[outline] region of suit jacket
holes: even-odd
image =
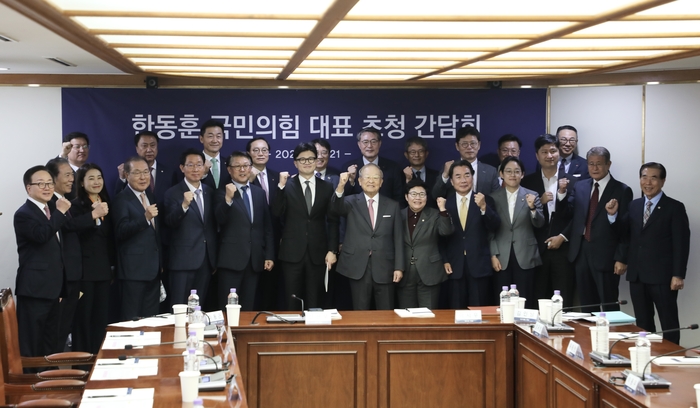
[[[387,197],[397,202],[402,206],[405,206],[404,190],[405,178],[402,170],[397,163],[389,159],[380,156],[378,159],[378,164],[383,174],[383,183],[379,191],[382,196]],[[362,188],[357,180],[359,177],[359,170],[364,166],[363,157],[362,156],[348,162],[343,166],[344,172],[350,165],[357,165],[357,176],[354,187],[348,183],[346,183],[344,195],[359,194],[363,194]]]
[[[249,261],[254,272],[262,272],[265,260],[274,260],[274,242],[272,222],[264,191],[259,187],[250,183],[250,188],[248,192],[252,196],[253,206],[253,221],[252,224],[241,196],[240,191],[236,190],[230,207],[225,200],[225,190],[218,190],[215,208],[215,216],[220,227],[219,252],[217,267],[240,271],[245,269]]]
[[[329,167],[327,167],[324,179],[324,181],[328,182],[332,184],[334,191],[337,186],[339,182],[339,176],[340,172],[337,170],[333,168]]]
[[[450,216],[441,216],[439,210],[427,207],[421,211],[419,222],[416,224],[412,236],[409,231],[408,218],[409,208],[401,210],[402,221],[404,229],[403,239],[404,247],[405,265],[410,265],[413,258],[418,274],[424,284],[430,286],[435,285],[446,280],[448,276],[445,271],[439,249],[439,237],[453,234],[454,226]],[[399,281],[400,286],[405,285],[406,280]]]
[[[66,216],[56,209],[54,204],[48,203],[51,214],[51,220],[47,219],[46,214],[32,202],[28,200],[14,213],[14,224],[19,260],[15,286],[17,295],[46,299],[57,299],[61,294],[65,278],[61,243],[63,239],[61,228],[67,220]],[[61,237],[60,242],[57,236],[57,232]]]
[[[123,280],[144,281],[151,281],[157,277],[162,267],[162,257],[159,231],[164,218],[159,215],[154,218],[156,230],[146,219],[144,207],[141,201],[128,186],[114,198],[112,209],[118,257],[118,278]],[[146,195],[151,204],[156,203],[156,199],[147,188]]]
[[[644,197],[631,201],[627,216],[620,220],[630,233],[627,280],[633,282],[669,285],[673,276],[685,279],[689,255],[690,233],[688,217],[683,203],[673,199],[664,194],[652,212],[646,224],[643,227],[643,218],[645,201]]]
[[[89,228],[81,229],[78,233],[78,238],[80,243],[82,254],[82,259],[83,281],[100,281],[111,280],[113,276],[112,266],[116,265],[115,254],[115,248],[114,244],[112,214],[106,215],[99,225],[92,218],[92,202],[83,203],[78,197],[72,201],[70,212],[74,219],[85,215],[89,215],[91,222]]]
[[[594,269],[601,271],[612,271],[616,261],[627,263],[628,244],[624,234],[624,226],[617,222],[610,225],[604,205],[614,198],[619,203],[618,217],[624,217],[627,213],[629,204],[632,199],[632,190],[626,185],[614,179],[611,174],[610,180],[599,199],[598,205],[593,216],[591,230],[591,244],[598,255],[594,260]],[[576,183],[573,189],[569,189],[565,198],[557,203],[557,211],[570,211],[572,219],[564,231],[564,235],[569,239],[570,244],[568,260],[573,263],[576,259],[580,250],[587,219],[591,194],[595,180],[587,179]]]
[[[566,174],[566,176],[570,181],[574,179],[577,180],[589,179],[590,177],[588,170],[586,158],[581,157],[574,153],[572,157],[571,163],[569,167],[569,170]]]
[[[345,238],[336,270],[342,275],[356,280],[361,279],[370,263],[373,281],[380,284],[392,283],[393,279],[393,271],[398,270],[405,271],[405,263],[403,240],[403,226],[398,202],[384,196],[379,197],[376,217],[375,228],[372,228],[364,193],[339,198],[336,193],[332,195],[331,210],[334,215],[347,217],[347,225]]]
[[[334,189],[331,184],[317,178],[315,182],[315,197],[310,214],[307,209],[304,193],[304,188],[299,177],[289,178],[283,190],[276,187],[275,200],[272,204],[272,213],[283,221],[284,226],[278,256],[280,260],[287,262],[300,262],[303,258],[305,253],[308,253],[312,263],[319,265],[325,264],[325,257],[328,251],[338,251],[338,217],[328,213]]]
[[[170,237],[170,248],[168,252],[169,270],[197,270],[203,263],[206,256],[211,266],[216,265],[218,245],[217,238],[217,225],[214,213],[216,195],[213,189],[207,185],[200,183],[203,197],[204,210],[203,219],[196,201],[193,199],[187,211],[183,211],[182,204],[184,193],[190,191],[184,180],[165,191],[165,224],[169,227]]]
[[[67,281],[80,281],[83,276],[83,259],[80,240],[77,232],[93,227],[94,223],[91,214],[85,213],[75,216],[69,211],[64,215],[67,219],[62,228],[62,243],[63,259],[66,276]],[[58,198],[55,194],[51,201],[55,204]]]
[[[548,205],[542,204],[543,209],[544,223],[542,227],[535,228],[535,233],[540,252],[541,254],[548,250],[545,241],[549,238],[561,234],[566,228],[571,220],[571,213],[567,211],[559,211],[555,210],[552,214],[550,220],[550,214]],[[541,170],[537,172],[529,174],[522,179],[521,186],[537,193],[540,198],[540,200],[545,191]],[[572,189],[578,179],[576,178],[569,178],[569,182],[568,189]],[[556,205],[557,195],[554,193],[555,207]],[[561,178],[566,177],[566,175],[558,177]],[[570,237],[566,236],[567,240]]]
[[[164,208],[164,204],[165,192],[179,181],[182,180],[182,172],[179,177],[176,172],[160,162],[157,162],[155,187],[154,191],[150,191],[150,186],[147,190],[155,196],[155,201],[151,202],[157,204],[161,212]],[[118,195],[121,191],[125,189],[128,183],[122,181],[118,177],[115,183],[114,196]]]
[[[201,182],[208,186],[213,190],[225,190],[225,186],[231,182],[231,178],[228,172],[227,168],[226,157],[222,154],[220,154],[219,173],[219,185],[218,189],[217,189],[212,170],[211,168],[201,180]],[[178,181],[184,180],[184,174],[181,174],[178,179]]]
[[[454,222],[454,232],[443,240],[443,245],[440,246],[443,263],[450,263],[453,271],[448,279],[459,279],[463,277],[464,263],[466,261],[469,274],[473,277],[478,278],[490,276],[493,272],[490,259],[489,235],[494,234],[499,228],[502,222],[498,214],[495,210],[495,203],[489,195],[485,197],[487,205],[484,215],[481,214],[481,210],[475,202],[472,194],[468,209],[466,227],[463,229],[459,220],[459,214],[456,199],[456,194],[453,190],[446,199],[446,208]]]
[[[274,201],[279,190],[278,186],[279,180],[279,172],[266,167],[266,171],[269,201],[266,201],[271,217],[273,232],[274,250],[277,254],[277,249],[282,236],[282,231],[283,227],[280,218],[271,213],[272,204]],[[258,177],[250,184],[252,184],[262,188]],[[269,260],[273,258],[265,258]]]
[[[501,187],[498,180],[498,171],[494,167],[480,161],[478,161],[477,170],[477,183],[474,190],[487,196]],[[447,183],[443,182],[442,174],[439,174],[432,189],[432,194],[433,198],[442,197],[447,197],[447,195],[454,191],[454,189],[449,181]]]
[[[502,221],[499,229],[490,241],[491,255],[496,255],[501,264],[502,269],[506,269],[509,263],[511,244],[513,247],[517,262],[522,269],[530,269],[542,264],[534,229],[544,225],[544,218],[542,205],[536,192],[525,188],[521,186],[518,191],[514,210],[513,221],[510,221],[509,208],[506,188],[501,188],[492,194],[497,211]],[[525,198],[528,193],[536,196],[535,203],[536,212],[533,218]]]

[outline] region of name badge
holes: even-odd
[[[482,314],[481,310],[455,310],[455,323],[482,323]]]
[[[574,341],[570,339],[569,345],[568,343],[566,354],[570,357],[577,359],[583,360],[584,358],[582,350],[580,345]]]

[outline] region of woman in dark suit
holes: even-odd
[[[100,217],[93,215],[94,223],[92,227],[78,232],[82,251],[83,269],[83,276],[80,290],[83,294],[78,303],[73,325],[72,338],[73,350],[98,353],[105,335],[108,319],[110,299],[110,285],[113,278],[113,267],[115,259],[114,243],[112,233],[111,215]],[[97,207],[108,208],[108,195],[104,187],[104,181],[101,168],[95,164],[86,163],[76,173],[77,196],[72,202],[70,213],[74,217],[90,212],[94,214]]]

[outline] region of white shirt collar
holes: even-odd
[[[184,180],[184,181],[188,187],[191,192],[195,193],[196,190],[202,188],[202,184],[200,180],[200,185],[198,188],[193,186],[185,177]]]
[[[44,204],[33,198],[28,196],[27,199],[33,203],[43,212],[44,212],[44,208],[48,205],[48,203]]]

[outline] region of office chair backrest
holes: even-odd
[[[19,344],[17,315],[15,302],[12,292],[10,288],[0,289],[0,358],[2,362],[4,378],[8,378],[8,373],[17,374],[23,373]]]

